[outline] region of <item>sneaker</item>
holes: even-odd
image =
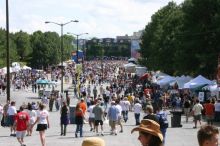
[[[78,136],[76,132],[75,135],[76,139]]]
[[[93,128],[91,128],[90,131],[93,131]]]
[[[192,128],[196,129],[198,127],[195,126]]]
[[[121,133],[123,133],[123,130],[118,131]]]
[[[103,132],[102,134],[101,132],[101,136],[104,136]]]

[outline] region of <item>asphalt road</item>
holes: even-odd
[[[89,124],[84,124],[83,130],[84,132],[84,137],[80,138],[74,138],[75,125],[68,125],[67,130],[67,136],[60,136],[59,113],[54,108],[54,112],[50,112],[50,116],[49,118],[51,122],[51,126],[46,132],[46,146],[81,146],[82,140],[86,137],[92,137],[97,135],[93,132],[90,132]],[[197,138],[196,134],[198,129],[193,129],[193,125],[192,118],[190,118],[189,123],[184,123],[186,117],[182,116],[182,123],[183,127],[179,128],[168,128],[167,131],[166,144],[164,145],[171,146],[194,146],[198,145]],[[139,146],[141,145],[138,140],[138,133],[131,134],[131,129],[135,127],[134,115],[131,111],[129,114],[129,119],[127,123],[123,123],[124,127],[124,132],[120,133],[116,136],[110,135],[110,128],[106,122],[104,125],[104,136],[99,136],[104,139],[106,143],[106,146]],[[32,93],[30,88],[28,91],[11,91],[11,99],[16,101],[18,107],[24,102],[39,101],[37,93]],[[20,146],[16,138],[9,136],[10,132],[9,128],[0,127],[0,146]],[[33,131],[33,135],[31,136],[25,137],[25,144],[28,146],[41,146],[39,135],[37,131]],[[6,100],[6,96],[0,95],[0,102],[4,104]],[[71,104],[75,104],[78,100],[71,98]],[[68,88],[72,85],[68,84],[64,84],[64,89]],[[169,119],[171,119],[171,115],[168,115]],[[60,89],[59,85],[57,88]]]

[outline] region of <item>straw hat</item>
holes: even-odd
[[[131,133],[133,133],[135,131],[140,131],[151,134],[152,135],[159,137],[162,142],[163,140],[163,136],[160,130],[160,125],[156,122],[152,120],[147,119],[143,119],[145,120],[142,120],[140,125],[137,127],[133,129],[132,129]]]
[[[103,139],[96,137],[89,137],[91,138],[87,138],[83,140],[82,145],[83,146],[105,146],[105,143]]]

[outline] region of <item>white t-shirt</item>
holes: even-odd
[[[30,119],[30,124],[33,124],[35,122],[37,115],[36,111],[34,110],[30,111],[28,111],[28,112]]]
[[[125,100],[124,100],[120,102],[121,108],[122,106],[122,111],[129,111],[130,103],[129,101]]]
[[[49,115],[48,111],[47,110],[43,110],[41,111],[37,111],[37,116],[39,119],[38,124],[49,124],[47,122],[47,118]]]
[[[134,106],[134,113],[141,113],[142,109],[142,105],[140,103],[136,103]]]
[[[194,111],[194,115],[199,115],[203,113],[201,113],[203,109],[203,106],[199,103],[198,103],[194,105],[192,110]]]
[[[93,112],[94,105],[90,105],[88,109],[89,114],[89,118],[94,118],[95,116]]]
[[[9,106],[8,111],[7,109],[7,114],[10,115],[14,115],[18,112],[17,111],[15,106]]]

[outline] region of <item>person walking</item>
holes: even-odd
[[[184,113],[186,118],[186,122],[188,122],[188,119],[190,115],[190,110],[191,104],[189,99],[187,98],[189,97],[184,97],[186,98],[183,105],[184,107]]]
[[[30,118],[30,119],[27,130],[27,136],[31,136],[33,131],[33,126],[32,128],[33,125],[36,120],[37,114],[35,110],[33,108],[31,104],[28,104],[28,114]]]
[[[97,100],[97,102],[94,108],[93,107],[93,111],[95,119],[95,123],[96,135],[99,135],[98,130],[98,126],[100,123],[101,127],[101,135],[104,136],[103,131],[103,125],[104,115],[104,111],[100,104],[101,104],[101,101],[99,100]]]
[[[210,102],[212,101],[210,99],[206,101],[208,102],[204,104],[205,116],[206,116],[207,124],[212,125],[213,125],[214,116],[215,110],[214,104]]]
[[[94,106],[94,102],[92,99],[90,102],[90,105],[88,109],[89,115],[89,119],[90,131],[95,131],[95,119],[93,111],[93,109],[95,105]]]
[[[16,136],[15,132],[14,123],[14,118],[17,113],[17,111],[15,105],[15,101],[12,101],[7,111],[7,114],[8,126],[10,126],[10,130],[11,132],[10,136]]]
[[[140,100],[136,98],[134,104],[134,108],[133,106],[134,110],[134,113],[136,124],[137,125],[141,124],[140,123],[140,115],[142,110],[142,106],[139,101]]]
[[[197,137],[199,145],[200,146],[218,146],[219,144],[219,131],[218,127],[210,125],[205,125],[203,126],[199,129],[197,133]]]
[[[130,102],[129,102],[127,97],[123,97],[125,98],[120,102],[120,104],[122,108],[122,114],[125,124],[127,122],[128,118],[128,112],[130,108]]]
[[[80,137],[83,137],[83,126],[84,114],[82,109],[81,108],[79,102],[76,106],[75,113],[75,120],[76,126],[75,135],[76,139],[78,136],[78,132],[80,132]]]
[[[32,127],[36,126],[34,125],[37,124],[37,128],[36,131],[40,131],[39,132],[41,143],[42,146],[46,146],[45,131],[46,130],[48,129],[46,128],[50,128],[49,116],[49,112],[46,109],[46,105],[41,103],[39,105],[39,110],[37,112],[37,118]]]
[[[147,119],[143,119],[138,127],[137,127],[133,129],[132,129],[131,133],[135,132],[133,131],[138,131],[139,133],[138,140],[141,142],[142,146],[162,146],[163,144],[162,145],[163,140],[163,136],[160,130],[160,125],[156,122],[152,120]]]
[[[63,104],[60,111],[61,117],[60,118],[61,130],[61,134],[60,135],[66,136],[66,130],[67,126],[69,123],[69,116],[68,118],[69,110],[66,102],[63,102]]]
[[[119,111],[117,124],[120,126],[120,131],[118,132],[123,133],[123,129],[122,120],[122,108],[120,104],[120,100],[118,98],[116,101],[116,107]]]
[[[161,132],[163,135],[163,144],[165,144],[166,132],[168,127],[168,123],[169,124],[167,119],[167,115],[166,111],[161,108],[163,107],[158,106],[156,111],[156,115],[157,115],[160,127]]]
[[[192,128],[197,128],[197,124],[198,120],[201,126],[201,120],[203,107],[200,103],[198,99],[196,99],[196,103],[193,107],[192,110],[194,117],[194,122],[195,126]]]
[[[118,120],[118,115],[120,111],[116,108],[115,103],[115,101],[111,101],[111,105],[108,111],[109,124],[111,128],[111,135],[117,135],[116,127],[116,123]]]
[[[159,124],[158,116],[155,114],[154,113],[153,106],[151,105],[147,105],[146,108],[145,113],[147,114],[142,118],[144,119],[148,119],[153,120],[157,122]]]
[[[24,143],[24,139],[26,132],[27,129],[29,124],[29,118],[30,120],[28,113],[24,111],[22,110],[24,110],[23,106],[21,106],[18,113],[16,114],[14,123],[14,127],[16,127],[16,135],[17,139],[21,146],[27,146]]]

